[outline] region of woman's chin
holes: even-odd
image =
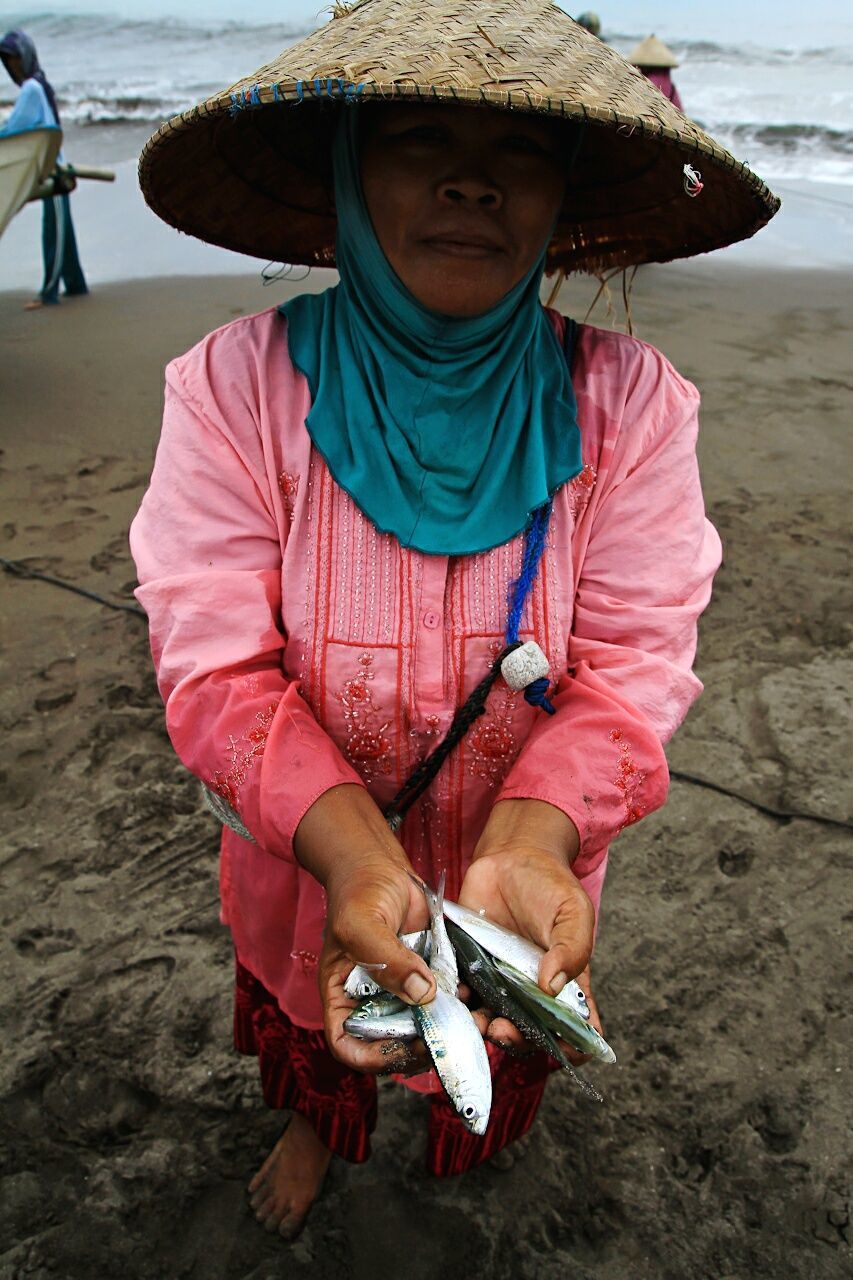
[[[498,290],[486,286],[482,279],[461,280],[450,275],[440,287],[416,290],[409,286],[410,291],[421,304],[429,310],[453,318],[473,318],[485,314],[503,298],[508,290]]]

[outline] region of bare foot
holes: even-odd
[[[34,299],[24,304],[24,311],[31,311],[41,309],[44,305],[41,299]]]
[[[307,1120],[295,1112],[287,1128],[248,1187],[251,1206],[259,1222],[270,1232],[278,1231],[285,1239],[293,1239],[302,1228],[312,1205],[319,1194],[332,1154],[320,1141]]]

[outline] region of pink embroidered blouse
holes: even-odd
[[[131,529],[131,541],[171,740],[183,763],[236,812],[255,842],[223,830],[221,865],[222,919],[230,926],[238,954],[297,1024],[322,1026],[316,967],[324,916],[324,891],[293,859],[292,836],[309,806],[332,785],[358,782],[383,806],[446,730],[453,715],[503,646],[508,583],[518,574],[522,538],[483,554],[457,558],[422,555],[377,532],[330,476],[303,426],[310,405],[307,384],[288,359],[285,320],[272,310],[217,330],[167,369],[164,426],[149,490]],[[720,557],[719,539],[705,518],[695,453],[698,395],[655,349],[626,336],[582,326],[573,367],[583,445],[584,470],[556,495],[547,548],[520,634],[537,640],[551,661],[556,716],[533,709],[499,679],[481,718],[407,817],[399,835],[417,871],[434,884],[443,869],[454,897],[493,802],[504,797],[540,798],[562,809],[578,827],[582,847],[575,869],[597,906],[610,843],[623,828],[664,803],[669,779],[663,747],[702,687],[691,671],[697,627]]]

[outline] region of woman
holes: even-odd
[[[650,82],[680,111],[684,110],[682,101],[671,75],[672,69],[678,66],[678,62],[672,50],[660,39],[652,34],[639,43],[627,56],[629,61],[640,69]]]
[[[610,840],[666,798],[664,746],[701,687],[689,668],[720,545],[703,512],[695,455],[697,393],[649,346],[573,323],[539,305],[542,270],[685,254],[754,231],[776,207],[766,188],[727,157],[715,169],[704,211],[682,189],[685,154],[724,155],[668,107],[634,70],[549,3],[474,3],[463,25],[442,4],[371,0],[341,15],[254,77],[160,130],[141,158],[142,191],[161,217],[214,242],[290,261],[338,264],[340,286],[222,328],[168,368],[164,428],[151,484],[131,533],[170,735],[181,758],[204,783],[223,820],[221,899],[237,952],[236,1047],[258,1055],[266,1103],[293,1111],[290,1126],[250,1185],[253,1209],[267,1228],[291,1237],[303,1223],[333,1153],[363,1161],[375,1120],[377,1071],[416,1072],[415,1086],[431,1094],[429,1166],[438,1174],[457,1173],[493,1156],[532,1124],[549,1069],[542,1054],[514,1057],[522,1038],[508,1022],[477,1012],[493,1070],[493,1112],[485,1138],[468,1133],[436,1088],[422,1049],[362,1043],[345,1034],[343,982],[355,960],[384,964],[382,983],[411,1003],[431,998],[433,975],[396,937],[425,922],[424,898],[411,873],[433,884],[446,872],[447,892],[543,945],[540,985],[556,992],[575,974],[589,990],[589,957]],[[548,655],[550,675],[513,690],[497,665],[517,641],[531,639]],[[462,734],[450,724],[489,672],[494,680],[483,710]],[[598,105],[599,89],[625,111]]]
[[[30,37],[20,30],[6,32],[0,41],[0,58],[10,77],[20,89],[14,108],[0,130],[0,137],[35,129],[61,127],[57,100],[52,87],[41,69],[35,47]],[[88,289],[79,259],[68,194],[64,193],[43,199],[42,243],[44,267],[44,278],[39,297],[25,305],[28,310],[58,304],[60,281],[67,296],[88,294]]]

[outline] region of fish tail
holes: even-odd
[[[446,871],[442,871],[439,881],[437,890],[433,890],[423,881],[413,876],[412,877],[422,890],[426,898],[430,915],[431,926],[435,926],[436,922],[442,918],[446,877]]]

